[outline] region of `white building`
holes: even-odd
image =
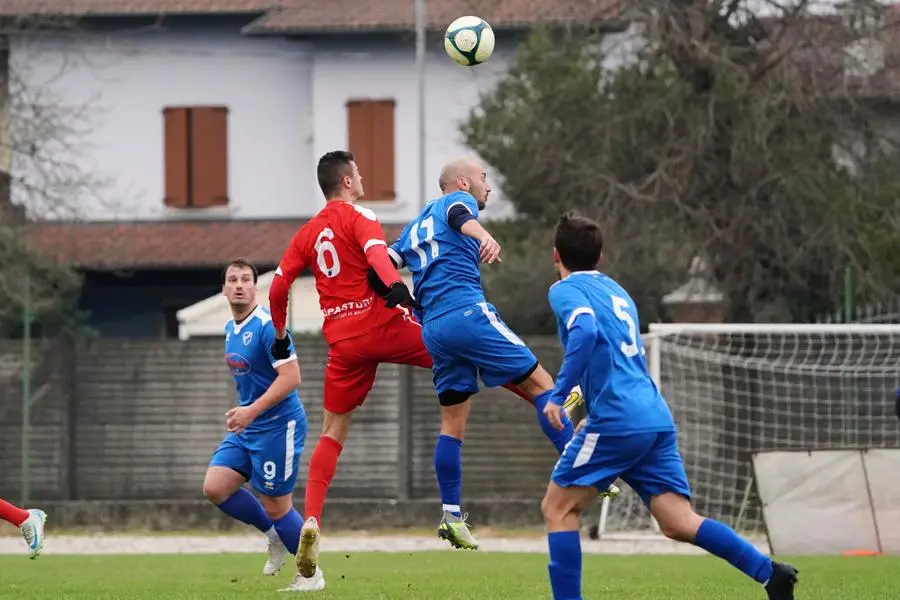
[[[344,0],[318,4],[304,0],[36,0],[32,3],[0,0],[0,17],[29,6],[36,11],[73,18],[53,33],[36,33],[30,26],[10,40],[10,62],[30,100],[15,104],[14,123],[27,122],[35,104],[63,116],[76,129],[62,141],[49,142],[58,132],[20,131],[11,170],[17,182],[13,198],[49,221],[34,228],[36,244],[90,272],[131,272],[129,281],[105,279],[103,286],[132,289],[141,285],[133,273],[178,269],[214,270],[236,254],[248,255],[266,269],[276,265],[294,229],[325,203],[314,176],[317,157],[330,150],[348,148],[356,154],[367,188],[366,205],[375,210],[390,233],[419,210],[418,123],[413,0]],[[469,153],[458,128],[478,99],[506,69],[523,32],[535,24],[584,22],[588,15],[610,14],[613,0],[495,0],[476,7],[468,0],[426,0],[429,12],[425,143],[427,188],[436,194],[439,169],[446,160]],[[459,66],[444,55],[440,34],[453,18],[475,12],[491,23],[497,35],[496,51],[490,61],[473,68]],[[171,296],[164,281],[157,280],[135,295],[147,312]],[[170,304],[185,306],[207,296],[213,277],[201,293],[185,282]],[[498,189],[490,214],[509,214]],[[93,309],[97,315],[122,309],[119,304]],[[137,328],[128,316],[122,330]],[[165,309],[169,322],[178,307]],[[28,151],[33,145],[39,149],[37,160]]]

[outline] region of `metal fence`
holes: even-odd
[[[140,500],[200,498],[203,476],[211,454],[224,434],[224,414],[234,403],[234,384],[222,359],[222,340],[214,339],[126,341],[101,338],[90,342],[45,342],[33,351],[31,424],[23,437],[22,351],[20,342],[0,341],[0,496],[19,498],[22,487],[23,446],[29,455],[30,498],[38,500]],[[334,497],[400,499],[431,498],[437,494],[433,466],[433,446],[439,427],[439,410],[429,371],[384,364],[364,408],[356,415],[330,495]],[[555,460],[555,452],[541,433],[531,406],[504,390],[490,390],[476,396],[464,449],[465,494],[480,497],[540,497]],[[302,371],[301,395],[310,419],[300,478],[304,481],[309,455],[320,433],[325,346],[320,339],[297,339]],[[560,359],[557,339],[531,339],[530,346],[554,371]]]
[[[35,500],[200,500],[202,480],[211,454],[224,434],[224,413],[234,404],[234,384],[223,362],[221,339],[192,339],[186,342],[172,340],[47,342],[34,349],[32,426],[22,435],[21,343],[0,341],[0,497],[20,498],[23,447],[29,456],[31,496]],[[681,450],[702,511],[727,520],[744,513],[751,450],[776,447],[897,446],[900,432],[891,412],[895,372],[885,367],[896,363],[900,344],[869,343],[863,347],[816,338],[792,341],[796,348],[775,335],[739,343],[727,335],[695,340],[665,340],[659,355],[662,388],[679,424]],[[413,500],[437,497],[433,467],[433,445],[439,429],[439,411],[429,371],[382,364],[374,388],[362,410],[357,413],[329,497],[351,499]],[[542,494],[557,455],[540,431],[532,407],[503,389],[484,391],[475,398],[463,451],[464,495],[468,498],[538,499]],[[299,480],[304,481],[310,452],[320,433],[325,344],[320,338],[297,338],[302,374],[301,396],[309,416],[309,430]],[[534,337],[527,342],[552,374],[557,370],[561,355],[556,338]],[[615,501],[617,525],[650,523],[627,497]],[[810,353],[842,360],[846,368],[796,372]],[[770,352],[772,368],[760,371],[758,358]],[[745,516],[754,523],[759,519],[755,505]]]

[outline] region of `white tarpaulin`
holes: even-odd
[[[863,458],[870,489],[879,539],[884,553],[900,555],[900,449],[878,449],[865,452]]]
[[[773,553],[792,555],[832,555],[855,550],[900,553],[900,503],[900,450],[828,450],[824,451],[780,451],[757,453],[753,456],[755,478]]]
[[[231,317],[230,308],[224,296],[217,294],[196,303],[177,312],[179,323],[179,338],[183,340],[198,336],[224,336],[224,326]],[[304,276],[296,279],[291,289],[288,316],[288,328],[295,333],[316,333],[321,331],[323,320],[313,276]],[[257,301],[267,307],[269,288],[274,277],[274,271],[259,275]],[[405,282],[412,289],[411,277],[406,273],[401,273]]]

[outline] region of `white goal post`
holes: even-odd
[[[900,448],[900,431],[893,407],[900,376],[900,324],[665,324],[653,323],[644,338],[650,372],[674,412],[679,431],[679,443],[693,491],[695,507],[700,514],[721,520],[744,534],[772,542],[767,527],[768,516],[759,499],[759,483],[754,476],[754,454],[777,451],[820,451]],[[620,484],[623,492],[602,509],[598,535],[620,532],[650,532],[656,525],[629,486]]]

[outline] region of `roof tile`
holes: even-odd
[[[118,16],[123,15],[267,13],[247,29],[252,32],[269,33],[310,32],[350,30],[409,30],[414,24],[414,0],[335,0],[328,2],[313,0],[0,0],[0,15]],[[487,20],[494,28],[515,28],[528,26],[538,22],[561,23],[583,22],[617,16],[619,0],[493,0],[489,2],[470,0],[428,0],[428,18],[431,28],[441,29],[459,16],[475,14]]]
[[[279,219],[275,220],[258,220],[110,222],[45,222],[32,224],[29,228],[28,239],[33,248],[40,250],[62,262],[76,267],[102,271],[163,268],[208,268],[217,267],[240,255],[262,265],[276,265],[299,227],[305,223],[306,219]],[[387,240],[393,239],[399,234],[400,226],[384,225]]]
[[[408,30],[413,28],[415,21],[413,0],[349,0],[327,3],[310,0],[291,0],[284,8],[270,12],[247,28],[252,32],[289,33],[318,32],[344,30],[368,31],[375,30]],[[428,0],[427,17],[429,29],[442,29],[458,17],[472,14],[483,18],[495,28],[521,28],[540,23],[566,24],[608,20],[619,16],[619,0],[493,0],[489,2],[470,0]]]
[[[268,10],[284,6],[292,0],[0,0],[0,15],[39,15],[84,16],[148,15],[167,14],[212,14],[243,13],[263,13]]]

